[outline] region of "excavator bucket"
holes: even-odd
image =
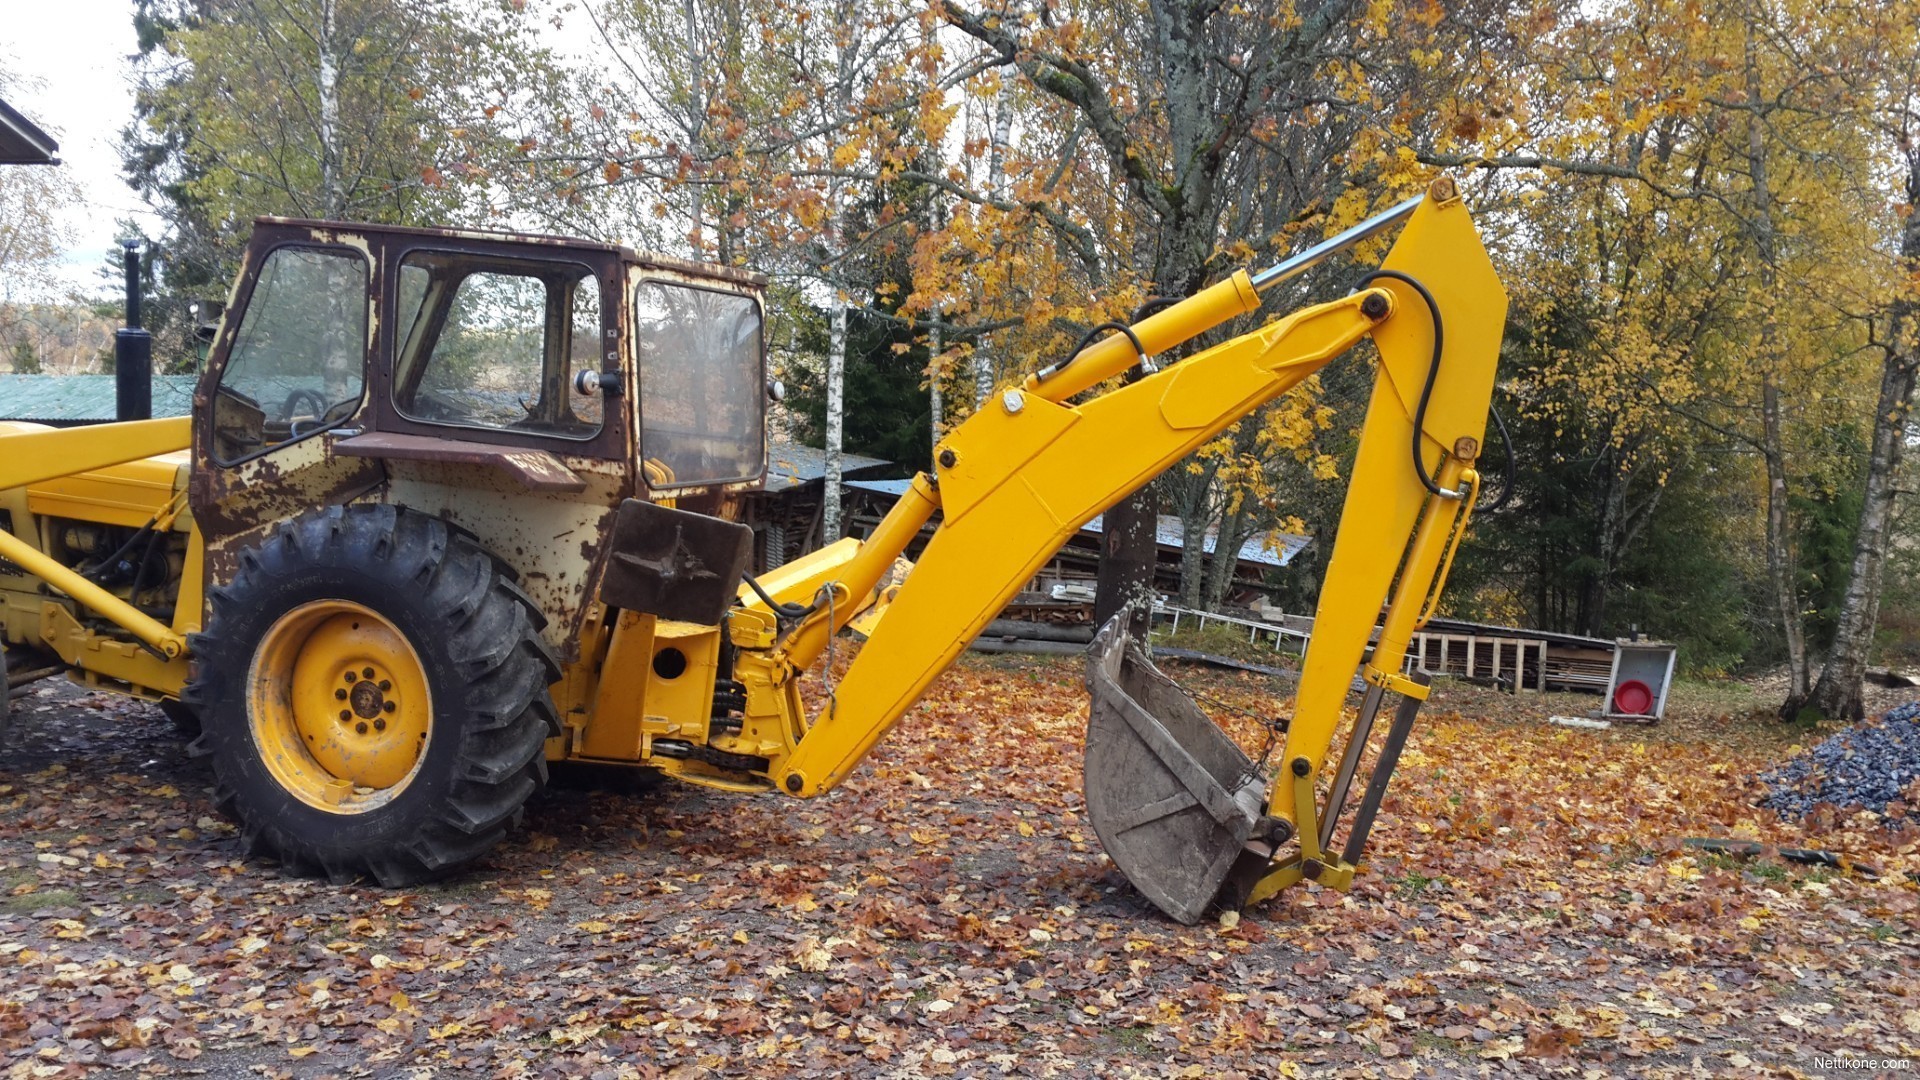
[[[1229,885],[1242,858],[1258,870],[1266,867],[1268,849],[1258,845],[1267,801],[1266,781],[1254,764],[1176,683],[1155,667],[1126,631],[1123,614],[1110,620],[1096,636],[1089,653],[1087,679],[1092,704],[1085,744],[1084,793],[1091,822],[1107,853],[1131,882],[1160,909],[1184,924],[1196,923],[1223,892],[1236,893]]]

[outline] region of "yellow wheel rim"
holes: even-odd
[[[268,770],[284,789],[312,807],[338,814],[362,814],[390,802],[414,779],[426,754],[431,734],[432,703],[423,665],[410,643],[388,620],[360,604],[325,599],[298,606],[280,617],[268,630],[257,649],[248,675],[251,734]]]

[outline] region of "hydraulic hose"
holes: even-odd
[[[790,604],[778,602],[765,590],[751,574],[743,575],[743,579],[749,587],[777,616],[790,620],[797,620],[811,614],[819,604],[810,605]]]
[[[1103,332],[1114,331],[1124,334],[1135,348],[1137,357],[1145,361],[1149,355],[1140,339],[1130,326],[1116,321],[1105,321],[1094,326],[1087,331],[1066,358],[1038,373],[1038,378],[1043,381],[1065,368]]]
[[[1433,324],[1433,345],[1429,367],[1416,408],[1411,445],[1411,454],[1415,471],[1423,486],[1434,496],[1444,498],[1458,498],[1459,494],[1442,489],[1433,480],[1425,467],[1421,451],[1421,441],[1424,431],[1424,420],[1440,368],[1444,346],[1444,326],[1439,307],[1431,293],[1418,279],[1399,271],[1388,269],[1376,269],[1363,276],[1356,286],[1356,290],[1378,279],[1385,278],[1400,281],[1415,290],[1427,307]]]

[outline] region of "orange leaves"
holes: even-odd
[[[239,838],[199,824],[213,809],[161,717],[130,701],[49,719],[23,708],[12,735],[25,760],[61,766],[4,775],[0,869],[19,881],[0,914],[0,964],[14,988],[0,1025],[41,1067],[154,1072],[355,1060],[463,1075],[619,1074],[626,1062],[731,1076],[1011,1074],[1038,1060],[1064,1074],[1106,1075],[1143,1062],[1170,1075],[1216,1076],[1251,1067],[1285,1076],[1443,1076],[1510,1059],[1515,1075],[1674,1071],[1746,1072],[1803,1068],[1806,1045],[1902,1045],[1919,1032],[1904,943],[1920,932],[1920,898],[1896,876],[1919,867],[1913,836],[1840,823],[1810,834],[1753,808],[1745,780],[1788,742],[1770,725],[1723,720],[1679,691],[1659,729],[1572,733],[1539,722],[1593,700],[1500,694],[1443,681],[1418,724],[1351,895],[1302,886],[1241,914],[1187,929],[1155,916],[1104,858],[1083,817],[1080,769],[1086,702],[1077,661],[971,656],[940,679],[856,775],[829,798],[804,802],[667,787],[628,795],[557,782],[528,808],[528,827],[469,877],[398,892],[299,879],[240,857]],[[1705,833],[1836,848],[1889,867],[1887,883],[1761,861],[1740,863],[1678,846],[1674,838]],[[1286,712],[1284,684],[1181,667],[1175,676],[1208,697],[1265,717]],[[113,866],[35,859],[81,848],[128,856]],[[1256,752],[1262,728],[1208,704]],[[110,736],[134,741],[138,758],[111,750]]]

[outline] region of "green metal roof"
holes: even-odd
[[[116,419],[116,383],[113,375],[42,375],[0,374],[0,420],[30,421],[59,426],[112,421]],[[197,375],[162,375],[153,377],[152,414],[156,419],[189,415]]]

